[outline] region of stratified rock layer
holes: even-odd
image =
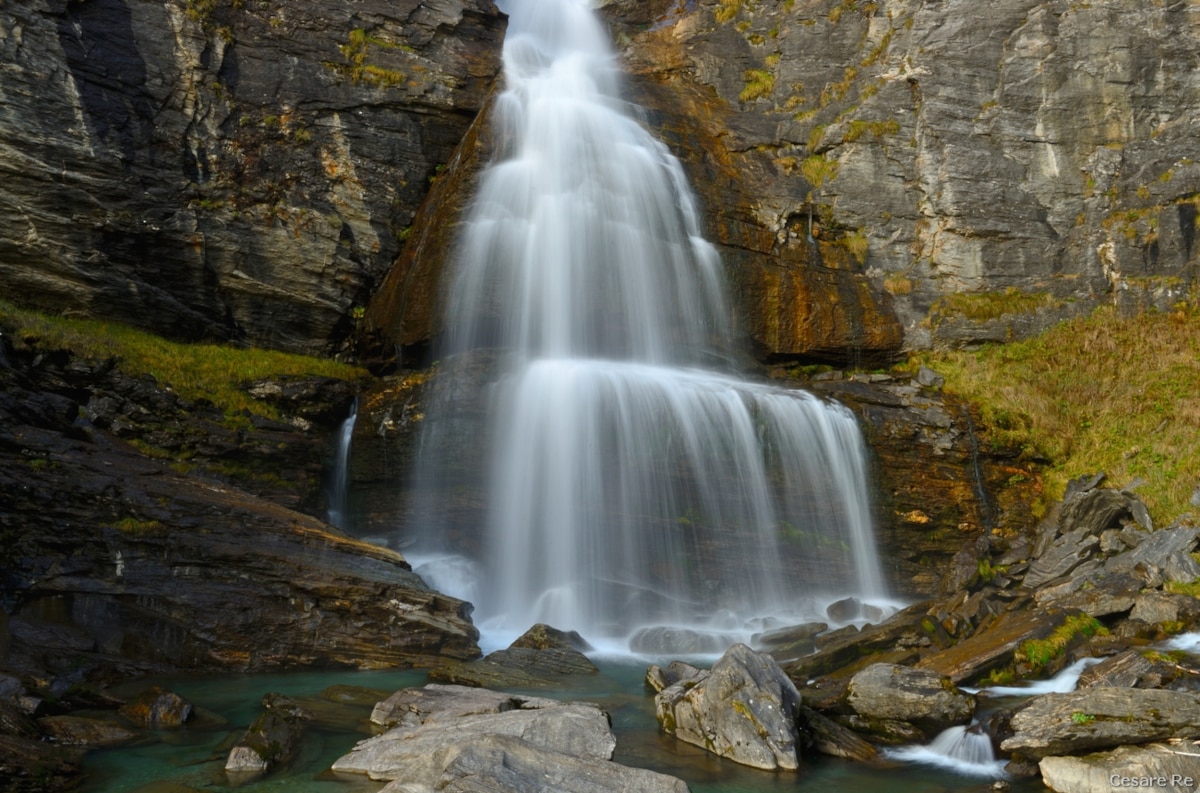
[[[904,345],[963,344],[1021,336],[1100,303],[1114,301],[1123,306],[1169,305],[1183,295],[1197,273],[1196,220],[1200,189],[1200,30],[1192,4],[1000,0],[983,7],[965,0],[934,3],[897,0],[863,3],[822,0],[769,3],[706,0],[675,8],[651,26],[627,24],[627,4],[613,2],[608,10],[622,31],[633,99],[650,108],[649,122],[685,162],[706,209],[708,234],[723,247],[746,328],[766,353],[876,355],[891,349],[902,326]]]
[[[397,254],[429,185],[465,133],[497,74],[505,20],[490,0],[259,4],[129,0],[64,3],[51,0],[17,0],[0,7],[0,174],[6,187],[0,203],[0,291],[36,306],[120,318],[170,335],[193,338],[233,338],[298,351],[330,351],[354,331],[356,315]]]

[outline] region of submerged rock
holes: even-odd
[[[119,745],[134,740],[138,734],[113,720],[109,720],[68,715],[42,717],[36,721],[45,733],[51,736],[61,745],[94,747]]]
[[[263,705],[265,709],[248,728],[236,745],[231,749],[224,768],[233,783],[240,784],[269,772],[272,768],[289,760],[298,748],[304,732],[304,723],[311,718],[309,713],[295,701],[282,695],[272,693],[264,697]]]
[[[801,738],[797,722],[801,701],[800,693],[771,657],[738,643],[730,648],[707,674],[670,685],[655,696],[655,704],[658,720],[664,731],[682,740],[739,763],[762,769],[796,770],[799,766],[799,746]]]

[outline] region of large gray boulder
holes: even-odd
[[[468,742],[457,742],[436,752],[431,766],[436,772],[428,776],[407,775],[392,782],[380,793],[432,793],[437,790],[452,793],[536,793],[540,791],[554,791],[558,793],[686,793],[689,789],[683,781],[671,776],[618,764],[553,752],[513,737],[502,735],[482,735]]]
[[[1093,754],[1080,757],[1044,757],[1039,764],[1044,785],[1059,793],[1089,793],[1135,787],[1133,780],[1138,780],[1137,787],[1177,793],[1194,793],[1200,780],[1200,756],[1191,744],[1153,744],[1145,746],[1124,746],[1110,752]]]
[[[657,717],[664,731],[682,740],[739,763],[757,768],[794,770],[799,767],[798,746],[800,736],[797,720],[802,698],[793,683],[770,656],[755,652],[745,645],[737,644],[730,648],[706,675],[687,679],[663,689],[655,697]]]
[[[547,789],[583,793],[650,791],[657,793],[682,793],[688,787],[674,778],[609,762],[616,744],[607,715],[594,704],[568,703],[457,686],[432,686],[401,691],[377,705],[371,721],[392,729],[360,743],[333,764],[333,771],[365,775],[374,780],[395,782],[386,788],[394,793],[481,790],[520,793]]]
[[[1001,749],[1035,759],[1047,756],[1077,754],[1097,750],[1200,735],[1200,693],[1146,689],[1097,687],[1064,694],[1048,694],[1034,698],[1012,716],[1013,735],[1001,743]]]
[[[875,664],[854,675],[849,684],[847,701],[857,714],[867,719],[900,721],[912,723],[931,736],[950,726],[966,723],[974,713],[975,701],[973,697],[958,690],[948,678],[930,670],[912,668],[890,664]]]

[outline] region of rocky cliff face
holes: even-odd
[[[1194,242],[1200,191],[1200,15],[1193,4],[1006,0],[982,6],[957,0],[706,0],[676,5],[649,26],[623,23],[623,3],[610,4],[629,67],[631,96],[651,109],[649,120],[687,164],[708,213],[711,236],[722,243],[747,329],[764,353],[885,352],[898,346],[897,321],[906,347],[978,342],[1036,331],[1057,319],[1111,300],[1128,307],[1171,304],[1188,291],[1200,269]]]
[[[120,318],[176,337],[233,339],[298,351],[331,352],[354,330],[358,310],[394,259],[433,178],[465,132],[497,73],[504,20],[490,0],[408,0],[346,4],[196,0],[16,0],[0,6],[0,179],[0,290],[39,307]]]
[[[114,669],[254,669],[322,665],[365,667],[428,665],[440,657],[468,659],[479,655],[469,604],[431,591],[398,553],[345,537],[326,524],[284,505],[305,502],[303,491],[312,481],[312,452],[329,428],[313,420],[304,431],[281,421],[261,422],[236,432],[218,430],[219,418],[147,380],[135,380],[106,363],[87,362],[60,350],[39,348],[36,338],[17,338],[15,348],[0,334],[0,615],[0,665],[28,674],[58,676],[76,681]],[[187,463],[142,453],[172,437],[195,444]]]

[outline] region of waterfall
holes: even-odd
[[[327,491],[327,523],[344,530],[350,528],[350,522],[348,498],[348,473],[351,443],[358,410],[358,402],[357,397],[352,404],[349,415],[341,424],[335,436],[336,444],[333,468]]]
[[[448,297],[439,387],[428,410],[410,531],[419,542],[408,555],[427,578],[450,581],[462,568],[453,555],[472,556],[476,617],[482,628],[516,632],[539,620],[595,638],[624,637],[642,625],[712,625],[761,630],[765,618],[818,619],[822,602],[849,594],[879,599],[885,590],[874,548],[862,438],[850,411],[807,394],[745,381],[730,373],[733,345],[721,262],[714,247],[701,236],[696,206],[679,161],[640,124],[638,110],[619,99],[620,78],[606,33],[583,0],[510,0],[505,6],[511,17],[504,53],[506,91],[498,99],[492,123],[497,145],[464,226]]]
[[[941,733],[928,745],[907,747],[887,751],[887,756],[895,759],[937,766],[967,776],[1001,779],[1008,777],[1004,769],[1006,761],[996,759],[990,738],[977,721],[970,725],[950,727]]]

